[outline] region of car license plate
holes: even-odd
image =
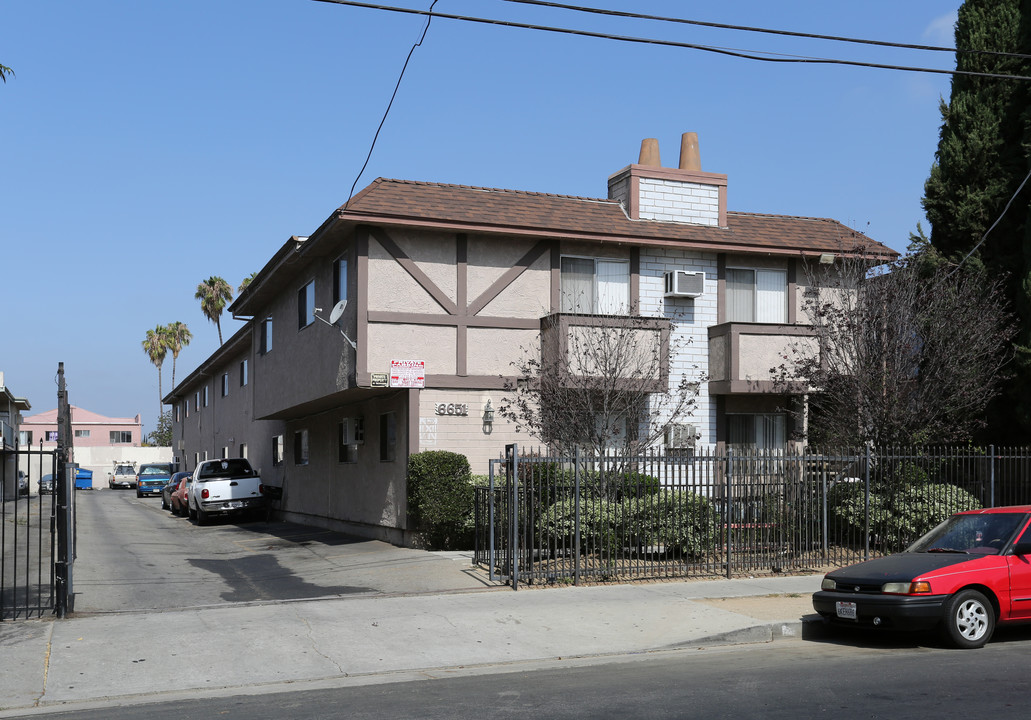
[[[243,506],[243,502],[239,501],[234,501],[227,503],[227,506],[232,509],[242,508]]]
[[[839,618],[855,620],[857,619],[857,605],[853,602],[839,601],[835,603],[836,607],[836,613]]]

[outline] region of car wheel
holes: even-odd
[[[208,524],[209,517],[208,513],[198,508],[196,512],[196,523],[200,526]]]
[[[196,511],[193,507],[188,505],[187,508],[188,516],[190,520],[195,521],[197,516]]]
[[[944,628],[947,638],[956,646],[963,649],[974,649],[982,647],[990,638],[993,633],[996,619],[993,606],[982,593],[970,589],[960,591],[948,599],[944,607]]]

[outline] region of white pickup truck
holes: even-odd
[[[239,515],[248,513],[265,507],[266,499],[263,495],[260,478],[244,457],[203,461],[195,469],[187,503],[189,515],[199,526],[205,524],[210,517],[217,515]]]

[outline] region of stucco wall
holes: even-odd
[[[777,368],[785,362],[784,357],[795,358],[796,352],[813,357],[818,351],[818,343],[816,338],[778,335],[757,335],[741,334],[739,344],[739,367],[740,379],[751,381],[762,381],[774,379],[774,374],[770,372],[772,368]]]
[[[468,333],[468,373],[472,375],[516,375],[518,365],[524,356],[540,357],[540,334],[538,330],[521,330],[486,328],[469,328]]]
[[[484,430],[483,413],[489,399],[495,412],[506,395],[503,391],[463,390],[422,390],[420,394],[419,409],[419,450],[447,450],[465,455],[470,463],[472,473],[484,475],[489,473],[489,462],[502,456],[506,444],[517,443],[528,448],[537,446],[538,442],[524,432],[517,432],[515,426],[504,419],[496,412],[494,421],[488,432]],[[448,415],[447,404],[463,404],[468,406],[468,416]],[[437,414],[437,404],[445,405],[445,414]]]
[[[406,522],[407,502],[405,497],[406,451],[408,443],[407,391],[391,391],[370,399],[347,404],[320,414],[287,422],[285,428],[286,457],[282,469],[284,493],[282,505],[287,517],[310,524],[345,529],[368,536],[401,543]],[[341,462],[338,453],[339,424],[343,419],[364,418],[364,442],[356,448],[355,462]],[[393,411],[396,421],[395,459],[387,462],[380,459],[380,415]],[[310,457],[307,464],[299,464],[294,454],[294,434],[304,430],[308,432]]]
[[[368,366],[371,372],[386,372],[390,370],[392,359],[416,359],[425,361],[427,374],[456,374],[456,340],[457,330],[453,327],[445,327],[409,324],[370,324],[368,332]]]
[[[173,462],[173,451],[171,447],[109,447],[93,446],[83,447],[75,446],[75,461],[79,467],[93,471],[93,488],[98,489],[107,489],[109,480],[116,462],[135,462],[137,469],[143,463],[164,462]],[[32,477],[37,483],[33,490],[38,487],[38,478]],[[34,475],[37,469],[33,468]]]
[[[548,314],[550,310],[550,253],[545,253],[532,263],[514,282],[504,289],[479,312],[480,316],[499,317],[538,318]],[[478,298],[517,263],[536,243],[522,239],[475,236],[470,238],[468,249],[468,269],[467,274],[468,298],[471,303]]]
[[[303,327],[298,327],[297,291],[312,279],[315,284],[315,307],[323,309],[319,316],[327,319],[333,304],[333,269],[338,253],[313,260],[297,268],[295,278],[254,321],[252,359],[252,373],[254,383],[254,417],[266,417],[284,410],[344,390],[352,385],[356,353],[341,336],[339,330],[317,320]],[[271,351],[262,355],[260,323],[265,316],[273,317],[273,337]],[[351,301],[341,321],[350,338],[355,338],[355,304]],[[354,283],[349,281],[348,287],[353,301]]]

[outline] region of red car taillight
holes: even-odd
[[[208,499],[209,497],[209,492],[206,488],[201,491],[201,495],[202,499]]]

